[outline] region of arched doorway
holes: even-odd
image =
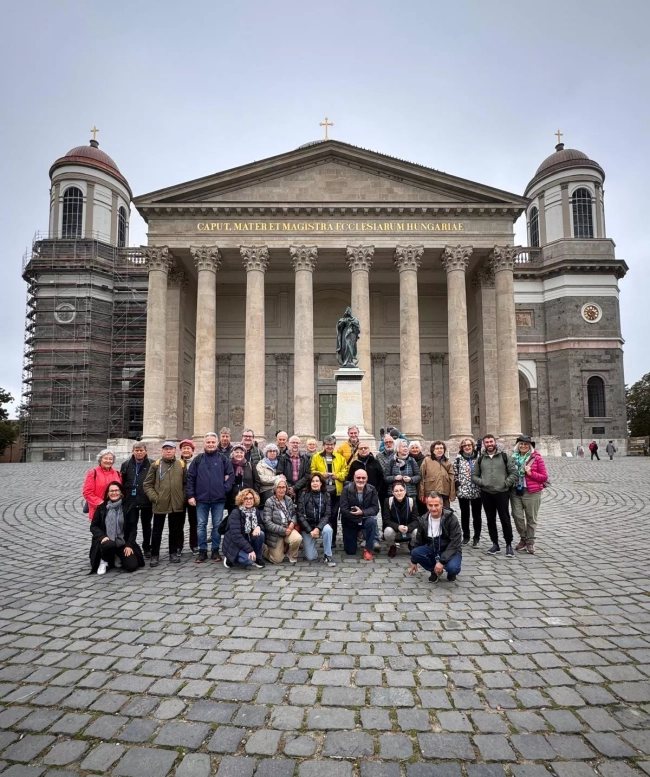
[[[525,375],[520,370],[519,375],[520,412],[521,424],[521,433],[527,435],[532,436],[532,418],[530,396],[530,385]]]

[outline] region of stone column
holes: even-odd
[[[168,286],[166,300],[166,363],[165,404],[166,430],[164,436],[171,439],[178,439],[182,431],[183,395],[183,296],[188,284],[184,271],[177,269],[172,269],[168,275]]]
[[[241,246],[240,252],[247,274],[246,306],[245,359],[245,394],[244,398],[245,410],[244,426],[252,428],[259,440],[266,437],[265,419],[265,274],[269,261],[268,246]]]
[[[448,319],[449,387],[450,423],[450,437],[457,439],[472,433],[469,358],[466,289],[466,271],[473,248],[460,245],[456,247],[446,246],[440,259],[447,273]]]
[[[369,272],[372,265],[375,248],[371,246],[348,246],[346,250],[347,262],[351,272],[351,307],[354,315],[359,319],[361,334],[358,340],[358,354],[359,368],[365,373],[361,383],[363,414],[363,424],[369,434],[374,434],[372,423],[372,385],[371,362],[370,318]]]
[[[420,351],[418,290],[417,273],[423,254],[424,246],[397,246],[395,252],[395,263],[399,272],[400,288],[400,373],[401,395],[401,430],[408,439],[422,439],[421,416]]]
[[[275,354],[276,370],[276,416],[277,428],[285,431],[289,429],[289,402],[288,369],[290,358],[289,354],[283,353],[281,354]],[[293,433],[288,430],[288,434]]]
[[[166,424],[165,409],[166,316],[166,303],[168,274],[173,261],[173,257],[167,246],[157,247],[142,247],[148,268],[147,326],[146,335],[145,378],[143,420],[143,439],[160,440],[164,438]]]
[[[386,426],[385,373],[385,369],[386,353],[382,353],[376,352],[371,355],[371,361],[373,373],[372,378],[372,383],[375,392],[373,405],[375,413],[374,428],[378,432],[379,429]]]
[[[317,261],[317,246],[290,246],[290,253],[295,273],[294,366],[294,390],[293,394],[294,414],[293,433],[299,436],[303,442],[307,439],[315,436],[314,428],[315,410],[314,371],[313,274]]]
[[[495,390],[494,371],[497,359],[496,309],[495,284],[494,275],[490,264],[486,264],[479,269],[474,276],[472,285],[475,295],[477,326],[478,371],[479,381],[480,433],[498,433],[499,425],[499,411],[498,394]]]
[[[495,277],[497,350],[497,363],[496,368],[498,383],[499,405],[499,435],[503,437],[514,437],[520,433],[520,406],[518,360],[514,288],[514,266],[517,250],[511,246],[496,246],[490,258]]]
[[[198,272],[197,291],[196,320],[195,388],[193,437],[200,440],[208,431],[214,431],[216,411],[216,275],[222,261],[218,246],[190,246],[190,252]]]
[[[433,407],[432,411],[433,419],[433,440],[444,440],[446,436],[445,425],[445,401],[444,378],[444,367],[445,353],[429,353],[432,371],[432,395]]]

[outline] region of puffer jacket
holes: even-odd
[[[237,506],[229,513],[228,518],[227,528],[223,538],[222,551],[230,564],[234,564],[237,560],[240,550],[247,554],[254,551],[251,541],[251,535],[246,533],[245,528],[245,517]],[[261,511],[256,509],[257,522],[261,529],[264,530],[264,525]]]
[[[263,459],[257,463],[256,470],[259,483],[260,494],[264,494],[271,491],[279,481],[281,472],[282,472],[280,462],[275,469],[270,466]]]
[[[531,455],[528,462],[531,468],[531,475],[525,474],[525,478],[526,488],[529,493],[535,493],[543,490],[545,484],[548,480],[548,475],[544,460],[540,453],[534,450]]]
[[[428,455],[422,463],[420,470],[422,477],[419,489],[419,497],[423,500],[428,493],[434,492],[444,496],[448,496],[450,502],[455,501],[456,497],[454,478],[454,472],[452,464],[446,457],[439,461]]]
[[[297,517],[300,524],[301,531],[310,532],[317,528],[322,533],[325,526],[329,523],[331,512],[331,499],[329,494],[325,491],[319,492],[314,492],[310,490],[304,490],[300,495],[297,508]]]
[[[288,497],[284,497],[282,502],[273,495],[265,502],[263,518],[264,522],[265,540],[266,544],[270,547],[275,548],[279,541],[283,541],[286,534],[286,530],[290,523],[297,524],[295,503]]]
[[[103,503],[105,498],[107,488],[110,483],[116,481],[122,483],[122,477],[120,472],[112,468],[105,470],[99,465],[87,472],[82,489],[82,495],[88,504],[89,511],[88,515],[89,521],[92,521],[95,511],[99,505]]]
[[[388,490],[388,495],[392,495],[392,489],[398,475],[411,478],[410,482],[404,482],[407,494],[407,496],[417,498],[418,494],[418,486],[422,477],[416,461],[410,455],[403,460],[404,466],[400,467],[398,458],[394,456],[388,461],[385,473],[385,479]]]
[[[467,459],[460,452],[454,460],[453,465],[456,495],[460,499],[476,499],[481,497],[481,492],[479,487],[471,479],[474,466],[476,462],[476,457]]]

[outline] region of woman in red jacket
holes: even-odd
[[[114,453],[108,449],[104,449],[97,456],[98,466],[88,471],[82,489],[82,494],[88,505],[88,516],[90,521],[92,521],[96,508],[104,502],[108,486],[112,482],[122,482],[120,471],[113,468],[115,457]]]
[[[512,512],[516,528],[520,536],[520,541],[514,550],[521,551],[525,550],[531,554],[535,554],[535,535],[538,513],[541,501],[541,493],[548,478],[546,467],[543,458],[534,448],[534,443],[529,436],[520,435],[517,440],[512,457],[518,468],[519,479],[510,492],[510,500]]]

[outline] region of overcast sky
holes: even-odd
[[[649,0],[421,0],[219,0],[174,2],[141,0],[22,2],[3,5],[3,41],[0,50],[0,169],[3,254],[0,269],[3,333],[0,339],[0,385],[20,397],[26,285],[21,278],[21,259],[36,230],[48,229],[49,165],[72,147],[89,142],[91,126],[100,127],[99,143],[115,160],[137,195],[283,152],[323,136],[318,123],[327,115],[335,124],[332,137],[520,194],[542,160],[554,150],[555,130],[562,129],[567,147],[579,148],[605,168],[606,231],[631,270],[620,286],[627,384],[650,372],[649,326],[648,207],[644,194],[650,159],[648,26],[650,18]],[[134,214],[130,242],[136,245],[146,242],[144,223]],[[525,244],[525,228],[520,218],[517,240]]]

